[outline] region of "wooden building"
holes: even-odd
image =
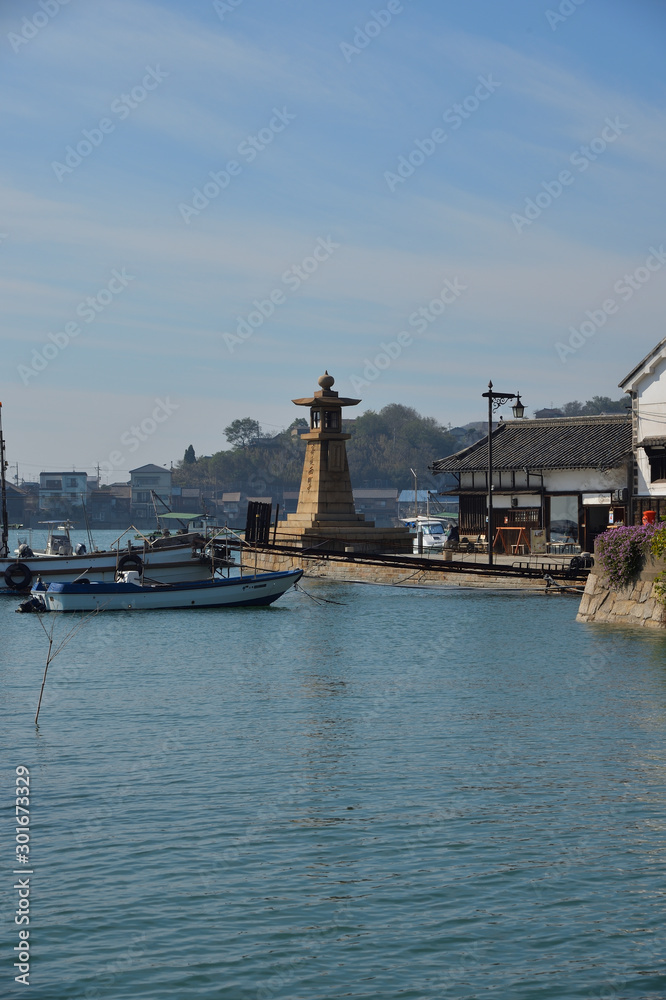
[[[493,539],[497,539],[497,529],[525,529],[505,533],[507,538],[522,539],[530,551],[592,551],[595,536],[606,529],[609,523],[628,523],[629,511],[628,501],[632,463],[631,444],[631,416],[622,414],[538,419],[518,419],[499,423],[493,434]],[[432,464],[432,473],[454,473],[459,484],[449,492],[459,497],[460,535],[472,538],[487,535],[488,441],[487,436],[468,448]]]

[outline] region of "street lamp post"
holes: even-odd
[[[418,501],[417,478],[417,473],[412,467],[410,470],[414,478],[414,509],[415,525],[417,537],[417,546],[418,554],[422,556],[423,550],[423,533],[418,520]]]
[[[515,418],[522,418],[524,411],[524,407],[521,402],[519,393],[514,394],[493,392],[493,383],[489,380],[488,391],[482,394],[483,398],[488,398],[488,445],[487,520],[488,565],[493,566],[493,495],[492,476],[493,468],[492,445],[492,413],[511,400],[517,400],[512,409]]]

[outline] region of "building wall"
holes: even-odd
[[[666,359],[662,359],[657,365],[654,372],[645,375],[638,384],[635,405],[636,438],[638,443],[647,437],[664,437],[666,429]],[[644,448],[638,448],[636,456],[638,477],[637,488],[638,494],[666,497],[666,481],[651,483],[651,476],[649,460]]]
[[[607,492],[628,486],[628,470],[626,466],[616,468],[603,471],[594,468],[580,469],[544,470],[543,475],[544,488],[547,493]],[[493,475],[493,481],[497,494],[511,495],[511,489],[522,490],[539,488],[541,484],[540,476],[534,470],[529,476],[529,482],[527,475],[521,471],[515,470],[515,487],[512,486],[511,472],[504,471]],[[461,490],[485,488],[486,478],[484,472],[476,472],[474,476],[470,473],[463,473],[461,477]],[[530,505],[521,503],[519,497],[519,505]]]
[[[543,474],[546,492],[553,493],[563,492],[580,493],[608,492],[627,487],[628,483],[628,469],[623,467],[602,471],[595,469],[571,470],[557,470]]]
[[[163,473],[139,473],[131,475],[131,490],[132,504],[148,504],[152,506],[150,491],[153,490],[168,503],[171,496],[171,473],[167,471]]]
[[[40,486],[39,490],[40,506],[45,509],[50,505],[64,502],[74,505],[80,505],[87,498],[87,473],[40,473]]]

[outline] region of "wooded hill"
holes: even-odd
[[[343,430],[352,435],[347,448],[352,484],[359,488],[413,488],[412,468],[416,470],[420,488],[441,488],[441,477],[431,477],[427,468],[429,463],[470,445],[486,434],[486,425],[482,420],[459,427],[446,427],[433,418],[420,415],[415,409],[398,404],[389,404],[378,412],[369,410],[354,419],[343,420]],[[268,436],[263,433],[259,422],[250,417],[235,420],[223,430],[230,447],[209,456],[196,456],[193,444],[188,447],[182,460],[174,471],[174,485],[197,487],[218,492],[240,490],[249,495],[264,496],[283,490],[297,490],[300,484],[305,446],[300,436],[309,426],[302,416],[277,435]],[[573,401],[556,408],[546,408],[534,411],[534,417],[570,416],[608,412],[626,412],[626,399],[612,400],[608,397],[596,396],[584,403]]]
[[[343,431],[352,435],[347,447],[351,478],[354,487],[380,487],[413,488],[412,467],[418,472],[420,486],[426,487],[427,464],[437,457],[444,457],[478,439],[480,431],[474,428],[446,428],[431,417],[422,417],[415,409],[391,403],[378,412],[370,410],[355,419],[343,421]],[[227,490],[240,489],[251,495],[268,495],[277,490],[299,489],[305,448],[299,432],[308,430],[306,419],[298,418],[285,430],[272,437],[262,435],[260,423],[248,417],[233,422],[223,431],[232,448],[197,458],[193,446],[189,447],[174,473],[174,484]]]

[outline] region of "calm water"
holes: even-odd
[[[307,590],[334,603],[319,605],[295,592],[270,609],[105,614],[90,620],[51,666],[38,731],[33,724],[47,644],[36,617],[14,615],[15,598],[1,599],[3,777],[12,796],[17,764],[31,770],[31,987],[13,983],[12,947],[17,943],[13,820],[4,809],[2,996],[28,995],[36,999],[265,1000],[486,998],[661,998],[666,996],[664,857],[666,822],[666,637],[576,624],[576,602],[563,598],[308,583]],[[73,620],[60,618],[55,633],[63,636]]]

